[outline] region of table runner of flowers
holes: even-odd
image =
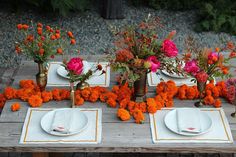
[[[124,85],[113,85],[112,90],[102,87],[90,87],[80,90],[75,90],[75,102],[76,106],[81,106],[86,101],[93,103],[98,101],[106,103],[110,107],[114,108],[118,108],[117,115],[121,120],[125,121],[129,120],[133,117],[136,123],[140,123],[144,122],[145,118],[144,113],[154,113],[159,110],[165,107],[173,107],[174,105],[173,99],[176,98],[182,100],[191,100],[199,98],[199,92],[196,86],[191,86],[183,85],[178,88],[173,80],[166,82],[162,82],[156,86],[156,92],[157,94],[153,97],[147,98],[146,102],[136,103],[138,102],[130,101],[133,93],[132,89],[129,88],[127,83]],[[3,108],[7,100],[15,99],[19,99],[28,103],[30,107],[41,107],[45,103],[51,101],[55,101],[70,100],[70,91],[67,89],[63,89],[55,88],[51,90],[40,92],[40,90],[36,83],[32,80],[21,80],[19,83],[20,88],[17,89],[10,87],[5,88],[4,92],[0,96],[0,107]],[[216,107],[221,107],[221,102],[220,97],[225,98],[230,101],[232,101],[232,95],[233,91],[232,87],[228,88],[227,83],[223,81],[218,82],[214,85],[213,81],[206,85],[206,94],[204,98],[204,104]],[[13,103],[10,110],[15,111],[20,110],[20,103]],[[231,82],[236,82],[235,80],[231,80]]]

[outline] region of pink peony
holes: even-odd
[[[178,52],[178,50],[175,44],[172,40],[167,39],[166,38],[162,44],[162,48],[161,49],[165,54],[167,57],[173,57],[177,56]]]
[[[202,71],[200,72],[198,72],[195,76],[195,77],[198,82],[202,82],[203,83],[207,82],[208,76],[208,74],[206,72]]]
[[[184,72],[185,70],[187,73],[191,73],[189,74],[195,75],[200,69],[197,64],[197,61],[195,60],[191,60],[193,61],[189,61],[185,64],[184,68]]]
[[[67,69],[78,75],[82,73],[83,69],[83,62],[81,61],[84,61],[80,58],[78,57],[76,58],[72,58],[67,64]]]
[[[158,68],[159,70],[161,63],[157,60],[156,56],[149,56],[147,59],[147,61],[151,64],[150,69],[152,72],[156,72]]]

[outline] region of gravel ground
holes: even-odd
[[[62,17],[44,14],[32,11],[25,11],[17,14],[9,11],[5,5],[0,5],[0,67],[3,68],[12,66],[16,66],[20,62],[20,58],[15,54],[14,49],[14,41],[16,30],[16,25],[19,23],[29,23],[31,20],[35,22],[42,22],[42,23],[61,27],[73,31],[79,43],[82,54],[101,54],[107,49],[112,48],[113,37],[111,32],[111,28],[117,27],[118,28],[127,24],[136,23],[140,22],[143,19],[150,13],[161,18],[164,25],[164,29],[159,30],[159,36],[161,37],[165,36],[172,30],[177,30],[177,34],[175,38],[175,41],[180,51],[183,51],[183,46],[184,40],[186,36],[191,35],[197,39],[204,46],[217,46],[221,45],[221,37],[225,40],[231,40],[236,41],[236,38],[227,34],[223,33],[218,34],[211,32],[197,33],[193,31],[195,20],[196,14],[194,11],[178,12],[173,12],[162,10],[157,11],[149,8],[143,7],[136,8],[131,6],[125,5],[125,19],[119,20],[105,20],[100,17],[99,13],[95,10],[88,11],[83,13],[73,13],[66,17]]]

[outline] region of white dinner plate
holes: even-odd
[[[57,109],[49,112],[44,115],[41,119],[41,126],[43,130],[49,134],[57,136],[69,136],[77,134],[85,130],[88,126],[88,117],[82,112],[78,109],[74,109],[68,108],[66,109]],[[53,131],[51,131],[51,127],[54,115],[56,110],[64,110],[69,112],[73,110],[75,111],[74,116],[75,116],[72,121],[71,128],[72,131],[68,134],[63,134],[59,132]]]
[[[60,65],[57,69],[57,74],[62,77],[65,78],[69,79],[69,76],[67,76],[68,72],[66,70],[64,66]],[[90,66],[88,62],[87,61],[83,61],[84,68],[82,72],[82,74],[84,74],[88,72],[91,67]]]
[[[206,113],[201,111],[200,114],[201,112],[201,117],[198,118],[201,118],[201,127],[202,131],[199,133],[193,133],[183,132],[179,132],[178,126],[177,123],[177,119],[176,110],[177,109],[173,110],[166,114],[165,119],[164,117],[164,122],[167,128],[173,132],[177,134],[183,135],[186,136],[196,136],[204,134],[210,131],[212,127],[212,120]]]
[[[177,73],[174,73],[176,72],[170,73],[165,70],[161,70],[162,73],[170,77],[182,79],[190,78],[189,77],[187,74],[181,75],[182,74],[178,75]]]

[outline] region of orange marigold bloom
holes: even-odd
[[[32,95],[28,100],[29,105],[32,107],[40,107],[41,106],[43,101],[42,98],[36,95]]]
[[[214,98],[210,95],[206,96],[204,99],[204,103],[207,105],[213,105],[215,101],[214,102]]]
[[[117,94],[119,91],[119,86],[115,85],[112,87],[112,92],[113,92]]]
[[[53,99],[53,95],[51,91],[43,91],[41,94],[42,99],[44,103],[47,102],[48,102]]]
[[[214,98],[218,98],[220,94],[220,93],[217,87],[214,87],[212,90],[212,95]]]
[[[140,102],[139,104],[139,108],[143,113],[147,112],[147,106],[145,102]],[[154,99],[154,101],[155,101],[155,100]]]
[[[16,92],[18,91],[16,90],[15,89],[11,87],[7,87],[6,89],[5,87],[4,94],[5,98],[8,99],[13,99],[17,97]]]
[[[61,101],[62,99],[60,95],[60,89],[56,88],[52,90],[53,98],[53,99],[57,101]]]
[[[89,97],[91,93],[91,92],[89,88],[86,88],[81,91],[81,96],[86,100],[87,98],[87,101]]]
[[[128,104],[128,110],[130,111],[134,110],[135,104],[137,104],[133,101],[130,101]]]
[[[214,107],[218,108],[221,107],[221,100],[220,99],[216,99],[215,104],[214,102]]]
[[[21,30],[23,28],[22,24],[18,24],[17,27],[18,30]]]
[[[187,85],[183,84],[185,85],[180,86],[178,90],[178,98],[181,100],[183,100],[187,98],[186,96],[187,88],[188,88]]]
[[[135,120],[135,122],[139,124],[144,123],[145,119],[145,117],[142,111],[138,109],[134,109],[133,116]]]
[[[38,27],[42,28],[43,26],[43,24],[42,23],[38,23],[37,26]]]
[[[28,25],[24,24],[23,23],[22,27],[25,31],[26,30],[30,27]]]
[[[20,110],[21,106],[19,103],[13,103],[11,106],[11,110],[14,112]]]
[[[165,106],[169,108],[173,107],[174,103],[173,104],[173,100],[169,101],[166,101]]]
[[[155,113],[157,110],[157,106],[156,102],[154,98],[147,98],[147,103],[148,109],[147,109],[149,113]]]
[[[0,93],[0,108],[3,108],[5,104],[6,100],[6,99],[3,94]]]
[[[94,90],[93,89],[89,98],[89,101],[94,102],[96,102],[98,100],[99,96],[100,96],[98,91]]]
[[[123,99],[120,103],[120,108],[126,108],[130,100],[128,99]]]
[[[195,98],[196,92],[195,94],[195,89],[192,87],[188,87],[186,91],[186,95],[187,99],[190,99],[191,100]]]
[[[67,89],[61,89],[60,92],[60,96],[62,100],[67,100],[65,99],[69,100],[70,98],[70,91]]]
[[[118,108],[117,114],[118,118],[119,118],[123,121],[125,121],[130,120],[130,116],[131,117],[129,113],[126,109],[120,108],[119,110]]]
[[[31,95],[32,97],[32,89],[22,88],[24,89],[21,89],[17,90],[17,97],[23,101],[28,101],[28,99]]]
[[[79,106],[83,105],[84,101],[84,100],[80,95],[76,95],[75,98],[75,105],[77,106]]]
[[[114,99],[110,98],[105,102],[109,105],[109,106],[115,108],[116,106],[116,101]]]

